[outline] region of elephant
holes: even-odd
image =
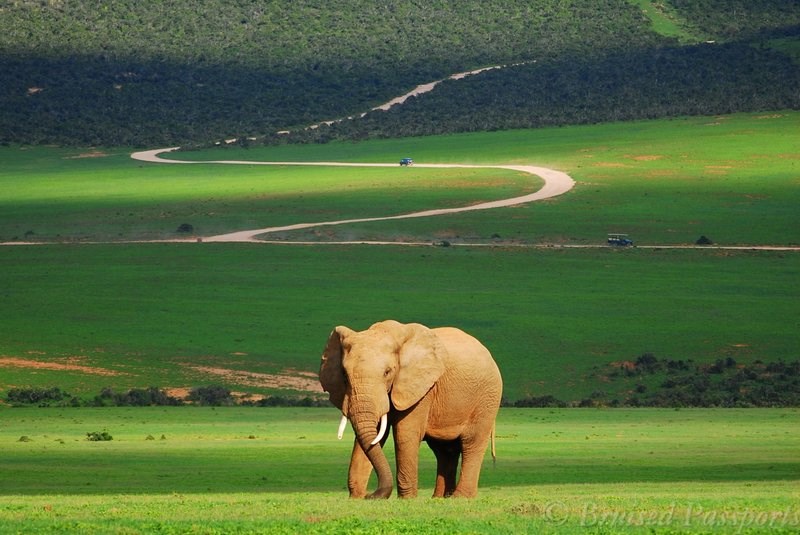
[[[333,404],[343,412],[338,434],[340,439],[349,420],[356,434],[347,478],[350,498],[389,498],[393,490],[392,474],[383,447],[387,439],[387,429],[391,428],[395,447],[398,496],[402,498],[416,497],[418,490],[418,459],[421,442],[425,441],[433,451],[437,462],[437,473],[433,497],[476,497],[482,460],[491,438],[492,455],[495,459],[495,421],[502,395],[502,380],[500,372],[489,351],[475,338],[459,329],[451,327],[431,328],[416,323],[402,324],[391,319],[374,324],[366,330],[358,332],[340,325],[331,332],[322,356],[319,376],[321,384]],[[373,469],[377,472],[378,488],[368,496],[368,482]],[[461,474],[456,482],[459,458],[461,456]]]

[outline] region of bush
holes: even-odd
[[[9,403],[14,404],[48,406],[52,403],[63,405],[68,404],[73,399],[71,395],[63,391],[57,387],[53,387],[48,389],[38,388],[13,388],[8,391],[6,398]]]
[[[106,430],[101,432],[91,432],[87,433],[87,441],[110,441],[114,439]]]
[[[230,390],[219,385],[210,385],[212,386],[199,387],[192,389],[187,399],[199,405],[208,406],[231,406],[237,404]]]
[[[270,396],[260,400],[253,404],[262,407],[330,407],[330,401],[323,399],[315,399],[307,396],[302,398],[295,398],[276,395],[277,396]]]
[[[566,407],[567,403],[558,399],[551,395],[545,395],[543,396],[530,396],[516,401],[513,405],[515,407],[539,408],[554,407]]]
[[[110,388],[105,388],[101,391],[100,395],[95,398],[95,405],[102,406],[110,405],[117,406],[177,406],[182,404],[180,399],[170,396],[164,391],[156,387],[152,386],[145,389],[132,389],[124,393],[116,393]]]
[[[645,353],[637,358],[636,363],[636,367],[640,372],[647,373],[652,373],[659,370],[661,368],[661,364],[659,360],[651,353]]]
[[[800,361],[786,362],[780,361],[767,364],[757,361],[746,365],[740,364],[732,357],[720,358],[709,364],[696,364],[691,361],[658,359],[651,354],[645,354],[638,358],[633,369],[640,375],[663,375],[658,388],[651,390],[641,383],[634,387],[633,395],[623,400],[617,400],[617,405],[628,406],[674,407],[784,407],[800,405]],[[598,404],[598,397],[594,395],[590,399],[581,401],[581,405]],[[603,374],[618,379],[619,375]]]

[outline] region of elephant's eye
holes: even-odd
[[[384,373],[384,377],[388,377],[391,373],[391,368],[386,368],[386,369]]]

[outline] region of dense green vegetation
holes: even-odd
[[[232,137],[267,136],[279,130],[291,129],[364,111],[422,83],[476,67],[525,61],[537,62],[443,85],[403,114],[378,114],[341,129],[314,133],[316,142],[334,137],[395,136],[447,131],[495,130],[513,127],[594,122],[608,120],[797,107],[798,66],[780,55],[797,40],[800,11],[796,3],[770,0],[730,3],[717,1],[664,3],[617,0],[541,0],[523,5],[508,0],[418,3],[407,0],[381,4],[365,1],[267,3],[245,0],[236,3],[208,0],[185,5],[157,4],[115,0],[99,8],[91,3],[17,0],[0,9],[0,142],[79,145],[145,145],[201,143]],[[726,45],[696,48],[692,43],[710,38]]]
[[[670,0],[667,3],[680,13],[685,25],[694,28],[708,39],[731,40],[746,38],[756,38],[776,31],[796,32],[798,23],[798,2],[779,0]]]
[[[452,132],[464,132],[631,120],[635,119],[800,108],[800,66],[785,55],[770,49],[758,49],[746,43],[732,43],[631,50],[604,56],[540,62],[486,72],[458,81],[447,81],[439,85],[434,91],[388,111],[375,111],[364,117],[286,136],[276,135],[264,141],[275,143],[286,142],[287,137],[293,140],[363,139],[373,137],[419,136]]]
[[[212,0],[180,6],[116,0],[99,9],[81,2],[16,2],[4,7],[0,21],[0,70],[7,74],[0,83],[0,140],[20,142],[120,145],[206,141],[232,135],[259,134],[358,112],[392,98],[408,87],[476,66],[568,54],[582,55],[598,47],[608,50],[655,43],[660,40],[646,28],[644,17],[625,1],[543,0],[524,6],[508,1],[424,2],[403,1],[380,5],[370,1],[269,3],[246,1],[234,3]]]
[[[284,533],[452,532],[501,533],[585,533],[588,528],[600,532],[662,533],[687,532],[718,533],[792,533],[800,526],[796,497],[798,463],[797,410],[500,410],[497,431],[498,464],[484,463],[479,497],[474,500],[430,500],[435,459],[423,444],[420,454],[420,499],[362,502],[346,499],[346,467],[352,442],[335,440],[336,409],[170,408],[105,409],[1,409],[0,445],[5,453],[0,460],[0,531],[50,533]],[[108,435],[113,440],[89,441],[86,434]]]

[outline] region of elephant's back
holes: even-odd
[[[451,327],[441,327],[432,329],[447,351],[450,362],[448,367],[461,368],[472,368],[485,380],[494,375],[500,380],[500,373],[490,352],[479,340],[459,329]]]
[[[429,432],[430,436],[441,439],[451,439],[458,436],[463,437],[467,434],[484,433],[487,437],[492,428],[501,400],[503,384],[500,372],[489,350],[480,342],[470,335],[456,328],[445,327],[433,329],[437,337],[447,350],[447,362],[446,371],[436,386],[436,400],[433,405],[432,420],[438,423]]]

